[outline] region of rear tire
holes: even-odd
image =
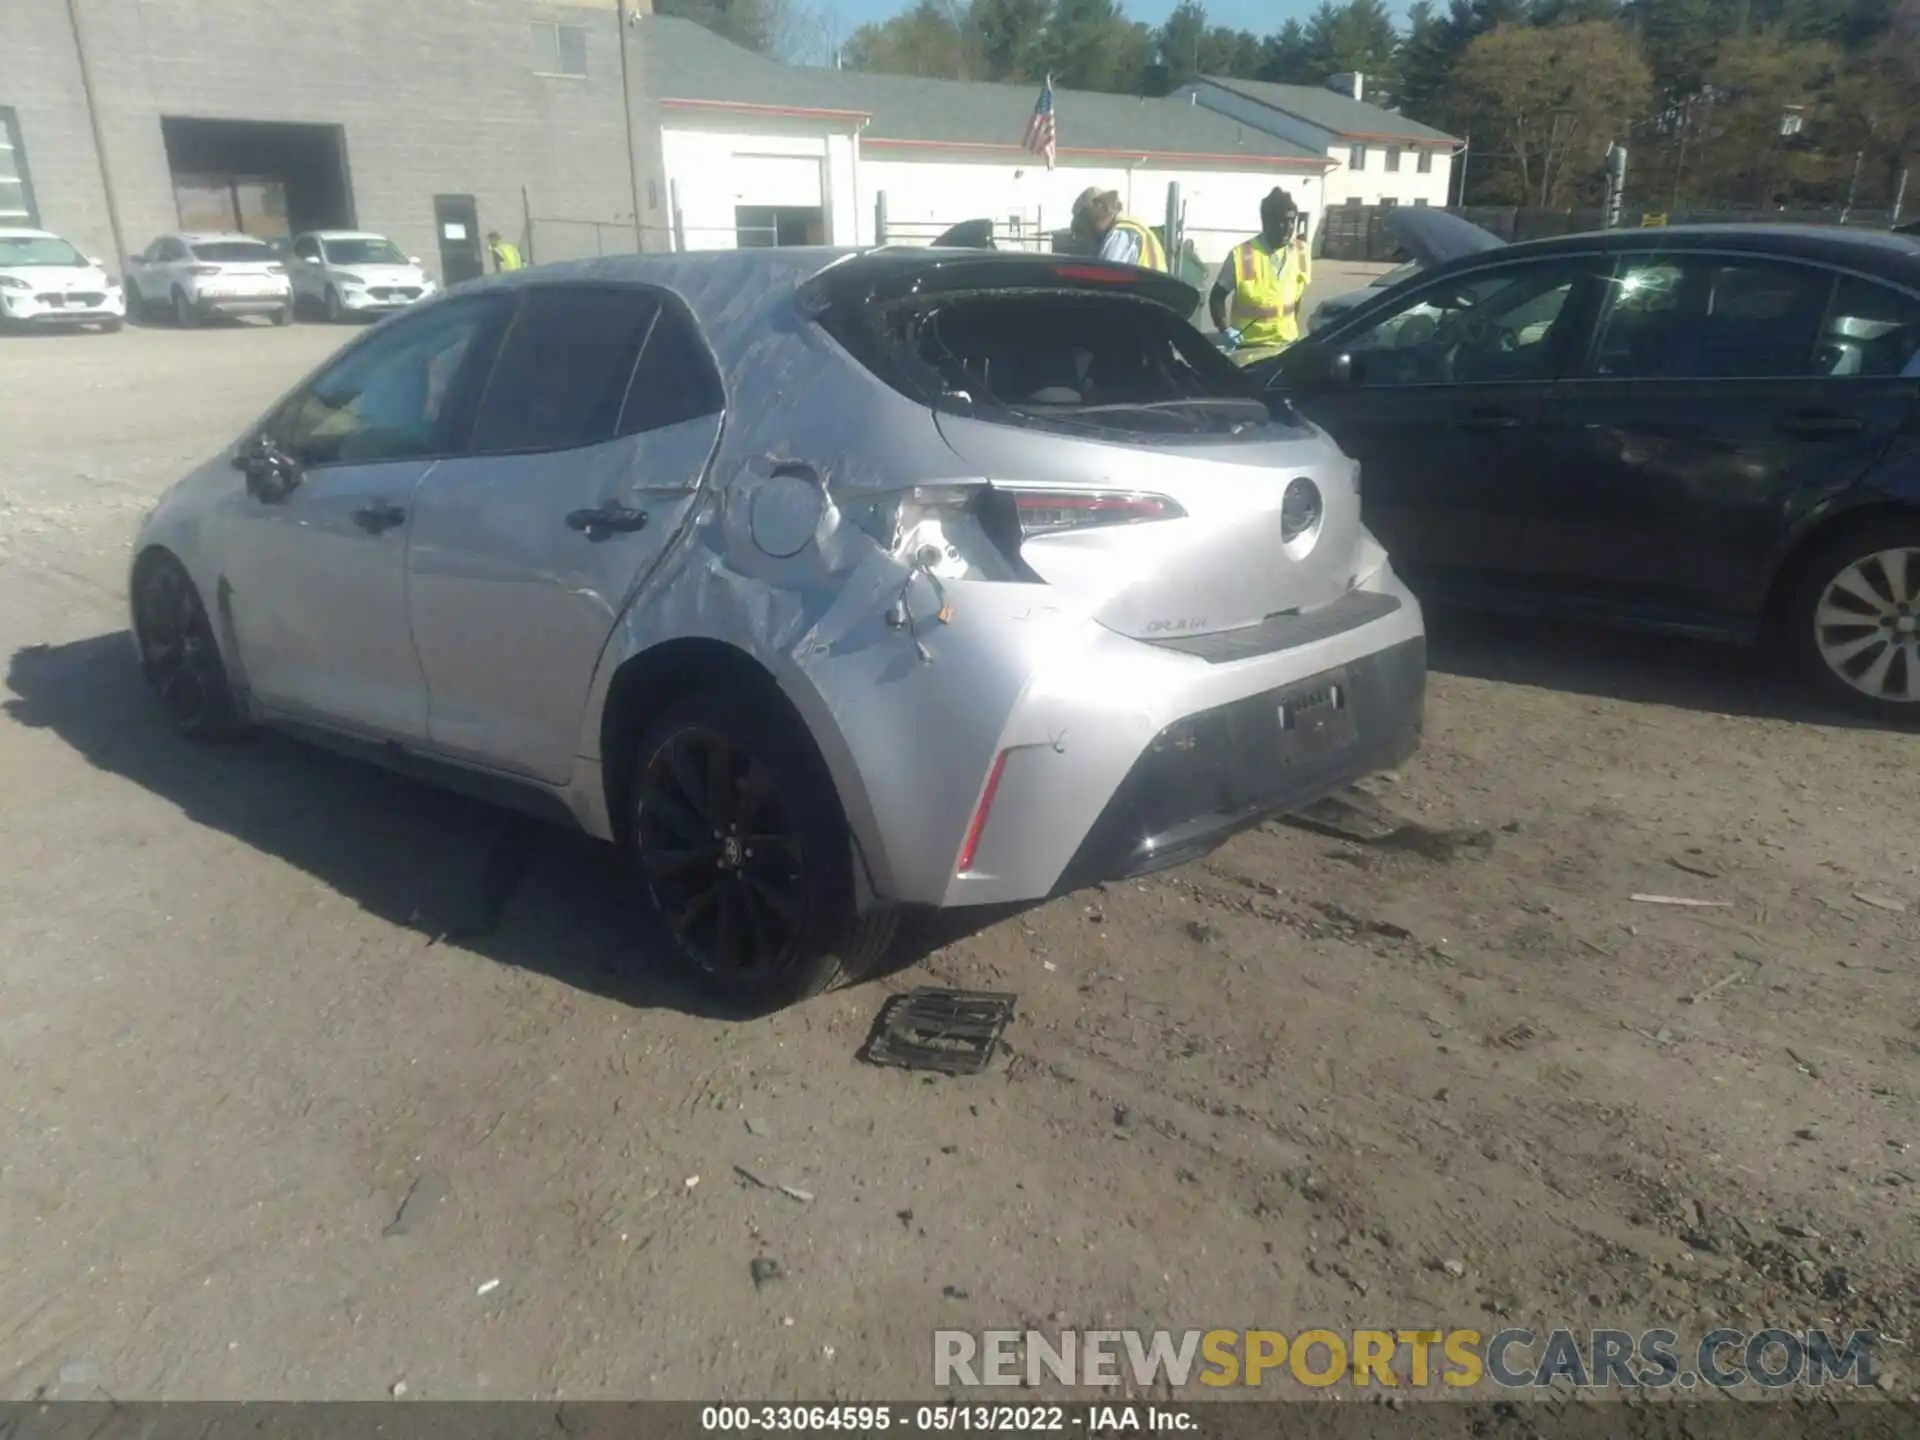
[[[135,576],[134,614],[136,636],[143,672],[179,734],[198,740],[229,739],[248,729],[232,688],[207,611],[185,567],[170,553],[156,552],[142,562]]]
[[[182,329],[195,328],[199,322],[199,314],[183,291],[175,289],[172,296],[173,316],[176,326]]]
[[[124,321],[118,318],[114,318],[102,322],[100,328],[105,333],[118,333],[123,329]]]
[[[272,314],[272,323],[276,326],[283,327],[291,324],[293,317],[293,306],[291,300],[288,303]]]
[[[1787,615],[1789,642],[1804,677],[1825,697],[1860,714],[1904,725],[1920,725],[1920,520],[1897,517],[1845,533],[1808,556]]]
[[[824,764],[799,726],[762,698],[740,689],[713,689],[689,695],[658,716],[637,740],[631,800],[631,852],[648,898],[665,923],[679,968],[694,985],[731,1015],[764,1016],[866,973],[882,958],[898,926],[891,910],[855,915],[851,841],[843,812]]]

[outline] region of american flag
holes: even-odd
[[[1054,109],[1054,93],[1050,74],[1043,86],[1028,124],[1023,144],[1025,149],[1043,158],[1049,170],[1055,168],[1057,136]]]

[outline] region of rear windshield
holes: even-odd
[[[1149,299],[1107,294],[1021,290],[906,301],[870,312],[868,321],[878,352],[896,373],[888,378],[931,404],[987,419],[1131,438],[1242,435],[1265,429],[1270,415],[1254,384],[1187,321]]]
[[[233,241],[229,242],[211,242],[196,244],[190,248],[194,259],[211,262],[277,262],[280,257],[269,245],[256,242]]]

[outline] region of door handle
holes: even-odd
[[[568,528],[584,533],[590,540],[598,540],[612,534],[637,532],[647,525],[650,516],[644,511],[631,508],[617,502],[599,508],[577,510],[565,516]]]
[[[1457,419],[1455,423],[1458,428],[1474,430],[1509,429],[1519,428],[1523,422],[1519,416],[1509,412],[1485,409],[1476,409]]]
[[[388,504],[376,504],[352,511],[352,517],[356,525],[371,534],[378,534],[405,522],[406,512],[403,508]]]
[[[1786,434],[1801,438],[1819,438],[1863,430],[1866,423],[1862,417],[1829,411],[1808,410],[1783,416],[1776,421],[1776,428]]]

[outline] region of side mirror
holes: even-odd
[[[1354,371],[1352,355],[1348,353],[1342,352],[1328,356],[1321,371],[1322,382],[1331,388],[1351,386],[1354,382]]]
[[[88,260],[89,265],[98,269],[105,269],[105,263],[103,258],[96,256],[90,256]]]
[[[303,474],[297,461],[283,451],[263,434],[237,449],[232,458],[232,465],[244,474],[247,492],[254,498],[270,505],[282,501],[302,482]]]
[[[423,264],[422,260],[417,256],[409,256],[409,263],[417,267]]]

